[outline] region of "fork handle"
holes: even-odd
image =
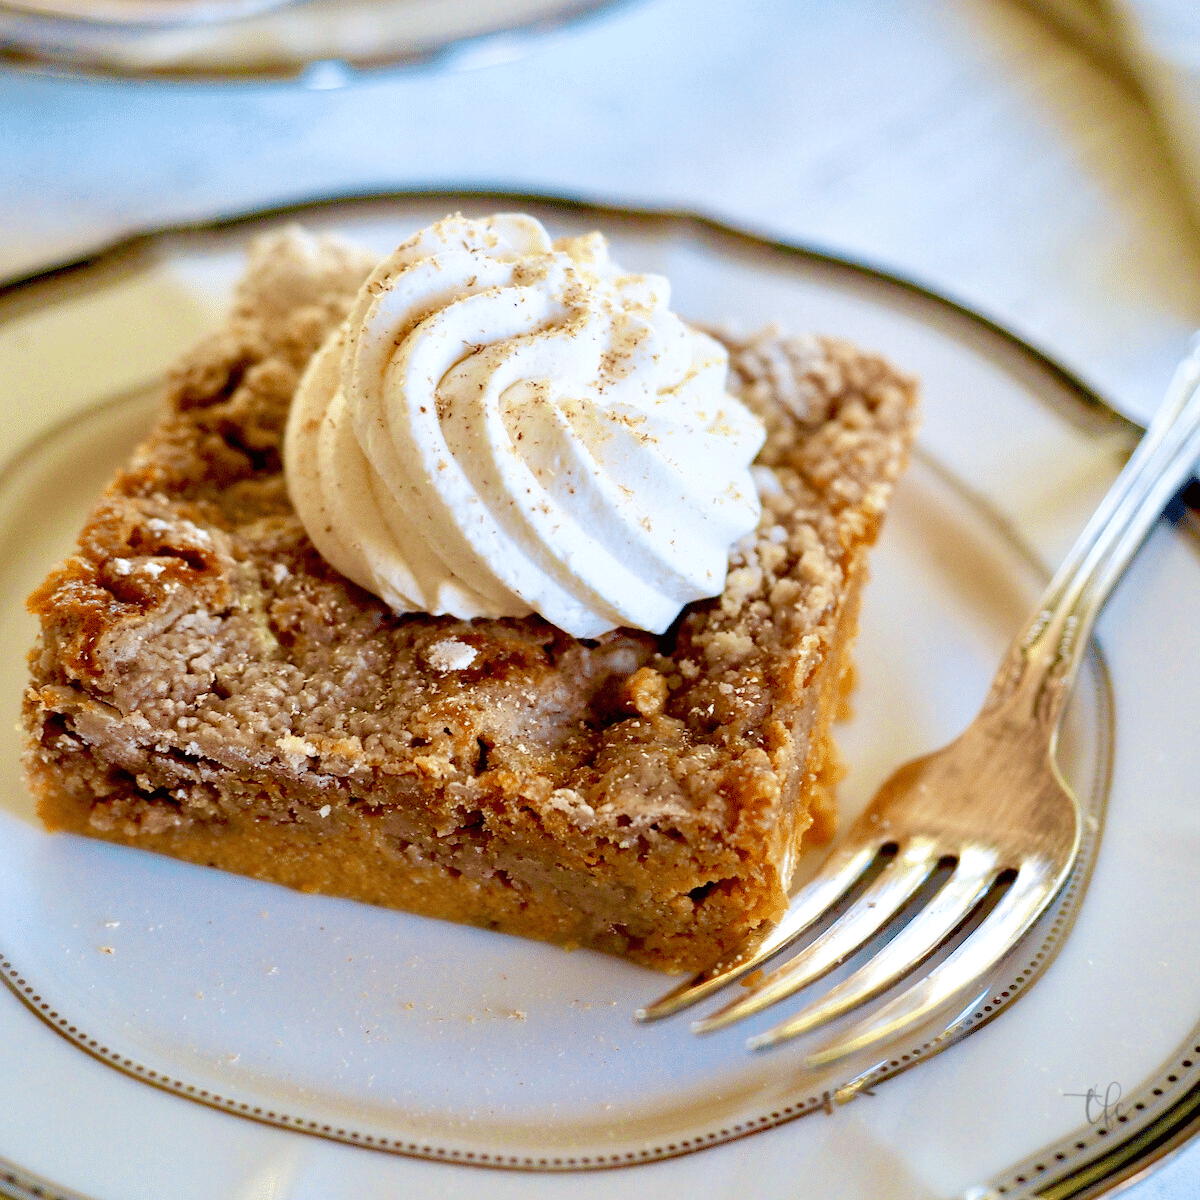
[[[984,706],[984,712],[1017,705],[1020,717],[1033,716],[1052,735],[1083,658],[1094,622],[1117,582],[1167,505],[1192,474],[1200,455],[1200,334],[1195,335],[1190,355],[1182,361],[1148,430],[1052,580],[1035,611],[1006,654]]]

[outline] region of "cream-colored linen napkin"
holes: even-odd
[[[1194,210],[1200,217],[1200,0],[1032,0],[1037,7],[1135,79],[1153,107],[1177,167],[1193,201]]]

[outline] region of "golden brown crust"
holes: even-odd
[[[196,350],[171,377],[163,419],[104,495],[72,556],[29,600],[43,622],[25,705],[29,771],[47,823],[289,883],[620,953],[665,969],[700,965],[782,910],[792,859],[806,830],[828,835],[838,763],[827,729],[843,699],[864,563],[912,436],[915,386],[881,360],[829,339],[762,336],[729,344],[733,383],[770,430],[757,470],[765,515],[758,531],[735,548],[724,595],[691,607],[664,638],[626,630],[581,643],[536,618],[490,621],[396,616],[317,556],[286,499],[278,448],[288,404],[304,362],[344,312],[368,264],[345,246],[288,232],[258,246],[228,328]]]

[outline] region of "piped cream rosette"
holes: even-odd
[[[756,526],[761,509],[748,466],[765,438],[758,420],[725,390],[728,357],[717,341],[688,327],[668,309],[669,284],[660,276],[627,274],[609,260],[605,239],[597,233],[552,244],[540,223],[528,216],[504,214],[476,221],[450,216],[406,240],[366,281],[347,320],[315,356],[300,384],[286,431],[285,456],[290,497],[315,546],[334,567],[402,613],[417,611],[468,618],[538,614],[575,637],[593,637],[621,625],[662,633],[687,602],[721,593],[730,546]]]

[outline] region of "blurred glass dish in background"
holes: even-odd
[[[10,0],[0,8],[35,17],[117,25],[167,26],[228,20],[280,7],[295,0]]]
[[[433,59],[481,52],[486,60],[520,52],[513,36],[545,31],[614,5],[622,0],[0,0],[0,63],[56,72],[192,79],[243,78],[296,78],[315,87],[337,86],[349,80],[355,70],[427,62]]]

